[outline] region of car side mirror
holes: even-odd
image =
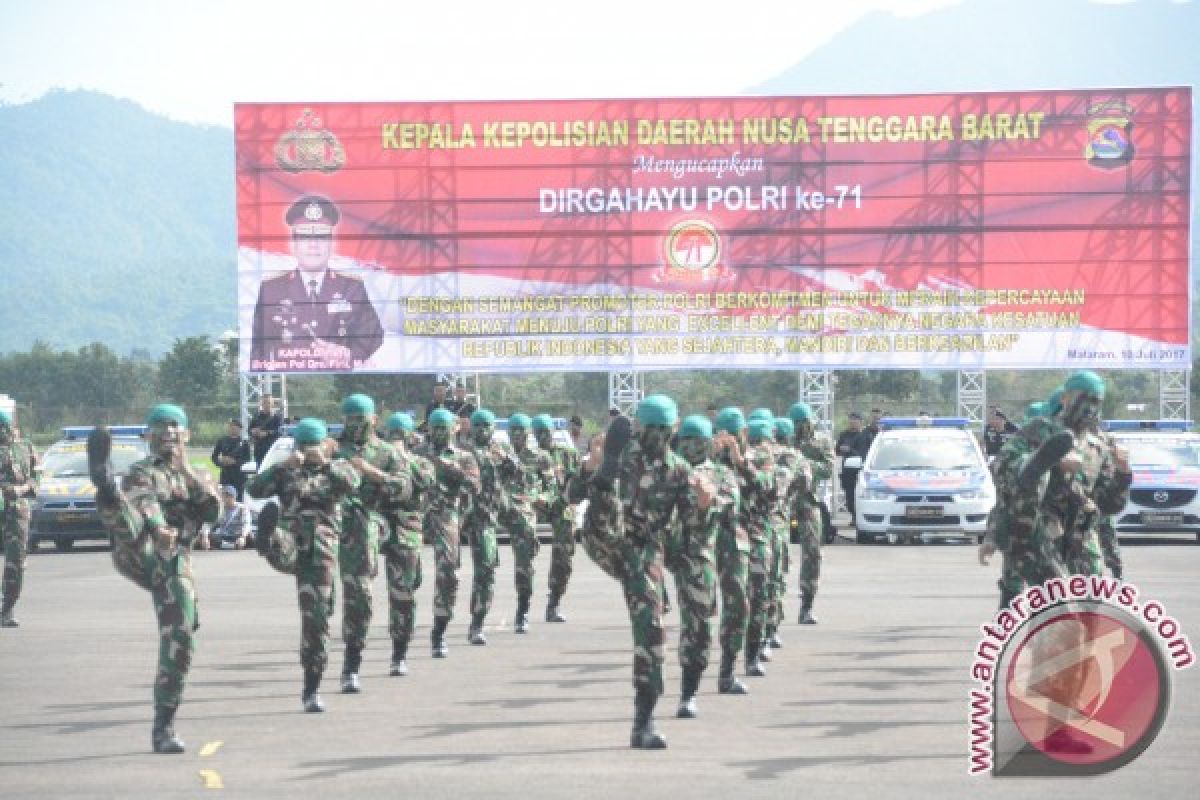
[[[842,463],[842,468],[849,470],[857,470],[862,468],[862,458],[858,456],[852,456],[844,459]]]

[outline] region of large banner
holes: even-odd
[[[1189,252],[1190,88],[931,95],[417,103],[239,104],[236,109],[239,306],[242,370],[253,372],[386,372],[676,369],[681,368],[1187,368],[1190,364]]]

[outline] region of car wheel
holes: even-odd
[[[73,549],[75,542],[73,538],[56,538],[54,542],[56,549],[61,552],[69,552]]]
[[[856,544],[870,544],[874,542],[874,537],[867,533],[856,529],[855,532],[855,538]]]

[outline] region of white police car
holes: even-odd
[[[883,418],[880,430],[862,463],[855,491],[855,517],[856,539],[859,543],[883,539],[893,543],[946,538],[982,538],[988,516],[996,500],[994,484],[977,440],[967,428],[966,418]]]
[[[1111,434],[1117,443],[1127,449],[1134,476],[1127,504],[1115,517],[1118,534],[1193,534],[1200,543],[1200,434],[1190,433],[1191,422],[1176,420],[1149,421],[1141,420],[1114,420],[1104,422],[1103,428]]]

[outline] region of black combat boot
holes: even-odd
[[[86,443],[86,449],[90,478],[96,489],[96,500],[99,505],[114,506],[119,502],[119,495],[114,468],[111,459],[112,436],[107,426],[96,426],[89,434]]]
[[[163,754],[179,754],[185,751],[184,742],[177,737],[173,728],[173,720],[177,709],[160,706],[156,706],[152,732],[152,745],[154,753]]]
[[[408,673],[408,668],[406,663],[407,641],[393,640],[393,646],[391,662],[389,674],[392,676],[406,676]]]
[[[735,677],[734,668],[737,653],[723,651],[718,679],[718,691],[722,694],[729,694],[744,695],[749,693],[748,688]]]
[[[306,670],[304,674],[304,684],[302,694],[302,705],[305,712],[310,713],[324,712],[325,708],[318,691],[322,676],[321,672],[314,670]]]
[[[483,613],[477,613],[472,616],[472,620],[470,628],[468,632],[468,640],[471,645],[482,646],[487,645],[487,641],[483,631],[485,616]]]
[[[681,697],[680,704],[675,715],[680,718],[695,718],[698,714],[696,697],[701,677],[701,671],[693,667],[683,669],[681,684]]]
[[[745,658],[746,664],[746,673],[748,676],[761,677],[766,675],[766,671],[762,664],[760,656],[761,652],[761,643],[747,639]]]
[[[768,643],[773,650],[783,649],[783,643],[777,629],[772,630]]]
[[[347,646],[345,652],[345,657],[341,680],[341,693],[357,693],[361,691],[361,686],[358,674],[362,658],[362,652],[360,648]]]
[[[528,613],[530,605],[530,595],[527,593],[522,593],[518,595],[518,605],[515,618],[515,632],[519,634],[523,634],[527,633],[529,628]]]
[[[817,624],[818,620],[812,613],[813,595],[806,593],[801,593],[801,605],[798,618],[798,624],[811,625]]]
[[[623,416],[616,416],[609,425],[605,435],[603,460],[593,479],[596,484],[603,488],[611,488],[614,484],[617,477],[621,453],[632,438],[633,427],[630,418]]]
[[[566,617],[561,614],[559,610],[561,595],[557,593],[551,592],[548,596],[548,600],[545,615],[545,621],[548,623],[566,623]]]
[[[759,646],[759,658],[761,662],[768,663],[771,661],[771,649],[769,639],[764,639]]]
[[[652,716],[653,710],[657,700],[657,696],[649,690],[638,688],[635,700],[635,718],[631,734],[630,747],[638,749],[665,749],[667,745],[667,739],[657,732]]]
[[[446,658],[448,655],[448,647],[445,640],[445,634],[449,621],[449,617],[435,617],[431,633],[432,654],[434,658]]]
[[[257,518],[257,529],[255,539],[255,544],[259,554],[265,556],[268,552],[271,537],[277,526],[279,517],[279,505],[272,501],[264,505]]]
[[[1052,468],[1073,449],[1075,442],[1073,434],[1068,431],[1061,431],[1048,438],[1030,458],[1018,474],[1018,485],[1023,489],[1031,489],[1035,487],[1042,476]]]

